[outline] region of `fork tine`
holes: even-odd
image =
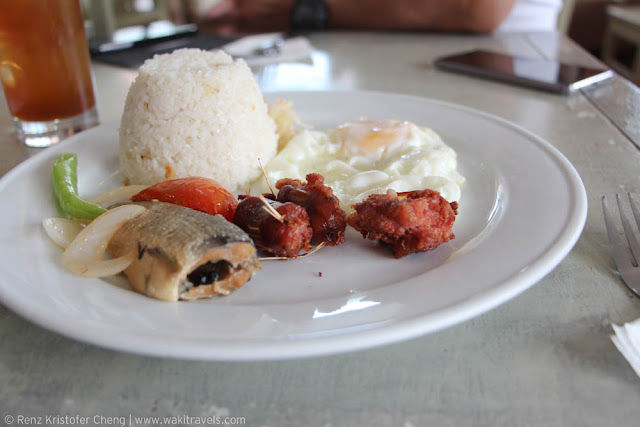
[[[640,246],[633,230],[622,207],[619,195],[616,193],[616,198],[618,206],[619,213],[623,227],[626,238],[634,258],[636,267],[638,264],[638,260],[640,260]],[[629,192],[627,195],[632,206],[632,211],[634,205]],[[637,217],[634,211],[634,216],[637,222]]]
[[[632,212],[634,216],[636,223],[636,225],[640,231],[640,211],[637,207],[636,204],[631,195],[631,193],[627,193],[627,197],[628,197]]]
[[[607,199],[604,195],[601,200],[603,210],[606,229],[615,262],[621,274],[625,271],[627,271],[633,267],[624,244],[613,222],[610,211]]]

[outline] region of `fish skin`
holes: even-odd
[[[252,240],[246,233],[220,215],[211,215],[181,206],[162,202],[138,202],[137,204],[147,207],[147,211],[134,218],[119,229],[109,243],[107,250],[112,258],[132,253],[136,255],[133,262],[124,272],[135,291],[157,299],[169,301],[196,299],[216,295],[227,295],[247,282],[261,266],[257,259],[256,250]],[[213,283],[194,286],[187,281],[187,275],[203,263],[225,261],[230,264],[230,274]]]

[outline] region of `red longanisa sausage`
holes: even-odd
[[[339,201],[330,187],[324,184],[324,177],[319,174],[314,173],[306,175],[306,184],[299,180],[286,178],[280,180],[276,183],[276,187],[279,191],[277,197],[278,202],[292,202],[304,207],[309,216],[313,231],[312,244],[324,243],[335,246],[343,243],[345,230],[347,225],[345,212],[340,208]]]
[[[258,250],[276,255],[276,256],[291,257],[297,256],[301,250],[309,250],[312,233],[308,214],[304,208],[294,203],[283,203],[267,200],[271,207],[275,209],[280,218],[276,218],[274,214],[265,209],[265,202],[257,197],[250,196],[241,200],[238,205],[234,217],[234,223],[246,232],[253,240]]]

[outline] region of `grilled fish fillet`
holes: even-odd
[[[157,299],[168,301],[189,300],[217,295],[227,295],[247,282],[261,266],[257,259],[255,247],[250,237],[242,230],[219,215],[214,216],[174,204],[159,202],[137,202],[148,210],[134,218],[119,229],[111,240],[107,249],[112,258],[132,253],[136,254],[134,261],[124,272],[135,291]]]

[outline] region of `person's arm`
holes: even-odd
[[[329,11],[329,28],[342,29],[447,31],[468,32],[489,32],[495,29],[504,19],[510,11],[515,0],[325,0]],[[294,0],[222,0],[219,4],[212,8],[202,22],[204,26],[222,33],[251,33],[290,30],[290,16]]]
[[[339,29],[405,30],[449,31],[472,32],[489,32],[495,30],[510,12],[515,0],[362,0],[326,0],[330,13],[329,27]]]

